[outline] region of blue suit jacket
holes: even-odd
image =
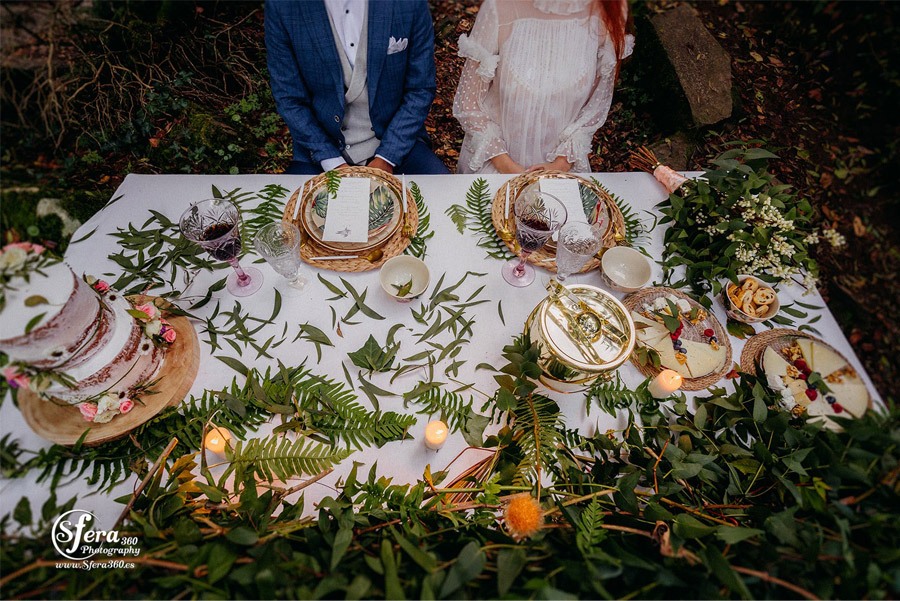
[[[329,158],[340,156],[345,144],[341,129],[345,109],[343,76],[336,43],[329,24],[327,11],[322,0],[289,1],[265,0],[265,39],[272,92],[279,112],[289,127],[293,140],[293,159],[317,163]],[[426,0],[368,0],[367,86],[370,118],[376,135],[381,142],[377,153],[396,165],[402,163],[417,138],[428,139],[423,125],[435,94],[434,37],[433,25]],[[387,55],[390,37],[409,39],[406,50]]]

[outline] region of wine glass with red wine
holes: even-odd
[[[552,195],[540,191],[536,186],[532,186],[521,193],[515,201],[514,210],[516,229],[516,238],[520,247],[519,258],[511,260],[504,265],[501,272],[507,283],[517,287],[526,287],[535,280],[535,269],[527,263],[527,256],[543,247],[556,231],[566,222],[567,212],[562,202]]]
[[[182,214],[179,222],[180,230],[185,237],[199,245],[216,259],[228,262],[235,271],[227,278],[226,287],[231,294],[241,297],[251,295],[258,291],[263,281],[262,272],[252,267],[242,269],[238,260],[242,247],[240,227],[240,214],[236,204],[226,199],[214,198],[195,203]]]

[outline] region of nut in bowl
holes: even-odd
[[[380,283],[385,292],[399,302],[409,302],[422,294],[427,288],[430,278],[430,272],[424,261],[409,255],[399,255],[386,261],[380,270]]]
[[[606,250],[601,257],[602,279],[607,286],[622,292],[634,292],[646,285],[651,276],[651,267],[649,262],[643,254],[633,248],[625,246],[616,246]]]
[[[774,317],[780,309],[780,302],[774,289],[757,278],[747,275],[738,275],[738,283],[728,282],[725,286],[723,292],[723,301],[729,318],[745,323],[760,323]]]

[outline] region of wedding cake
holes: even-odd
[[[47,401],[77,406],[85,420],[105,424],[117,415],[131,411],[142,395],[152,393],[153,380],[163,363],[167,346],[175,340],[175,332],[153,304],[133,304],[103,281],[88,277],[78,277],[65,263],[48,256],[41,246],[28,243],[6,245],[0,252],[0,350],[8,359],[2,373],[11,387],[28,389]]]

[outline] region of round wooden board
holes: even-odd
[[[295,191],[286,203],[282,220],[296,225],[304,234],[304,241],[300,248],[300,256],[303,261],[316,268],[344,272],[361,272],[380,268],[388,259],[402,254],[410,243],[410,239],[404,235],[402,222],[393,235],[378,247],[384,252],[380,260],[372,262],[364,258],[351,258],[355,253],[343,253],[327,250],[306,235],[298,215],[294,216],[299,204],[311,201],[312,191],[324,181],[324,174],[311,178],[312,184],[302,186]],[[386,181],[396,191],[402,190],[402,182],[394,176],[373,168],[361,167],[349,167],[341,170],[342,175],[353,176],[368,176],[374,173],[378,178]],[[407,187],[407,221],[413,232],[417,232],[419,217],[414,197]],[[347,254],[349,258],[325,261],[316,261],[315,257],[337,256]],[[360,256],[368,253],[359,252]],[[402,197],[400,192],[397,197]]]
[[[707,321],[715,332],[720,345],[725,347],[726,355],[723,365],[718,371],[695,378],[683,378],[682,390],[693,391],[706,389],[717,382],[732,369],[732,349],[728,334],[711,311],[707,311],[708,315]],[[663,287],[643,289],[626,297],[623,302],[629,311],[634,311],[646,300],[651,300],[662,294],[671,294],[679,298],[683,298],[689,301],[693,307],[700,305],[687,295],[677,290]],[[655,376],[663,370],[646,365],[641,365],[632,353],[632,362],[644,376]]]
[[[527,186],[544,177],[575,179],[592,190],[602,202],[606,204],[610,215],[611,225],[602,239],[605,249],[623,243],[616,240],[616,232],[624,232],[624,217],[613,199],[602,189],[589,180],[566,172],[546,170],[521,174],[512,178],[499,188],[493,199],[491,209],[492,222],[497,233],[505,228],[512,236],[504,242],[512,254],[517,254],[518,244],[515,235],[516,228],[515,219],[512,215],[512,207],[519,192]],[[555,252],[545,247],[529,254],[528,262],[556,273]],[[601,263],[599,259],[591,258],[578,273],[584,273],[599,268]],[[508,218],[504,216],[506,188],[510,188],[510,214]]]
[[[117,439],[148,421],[169,405],[176,405],[182,401],[190,389],[198,372],[200,357],[199,341],[193,326],[187,318],[182,316],[166,317],[177,333],[176,341],[168,348],[162,366],[154,377],[158,381],[155,387],[156,394],[148,395],[142,398],[143,404],[136,403],[132,411],[116,417],[106,424],[87,424],[76,405],[61,405],[43,399],[29,390],[23,389],[18,392],[19,407],[26,422],[38,435],[56,444],[73,446],[88,429],[83,445],[94,446]],[[143,297],[148,301],[157,301],[156,297]]]

